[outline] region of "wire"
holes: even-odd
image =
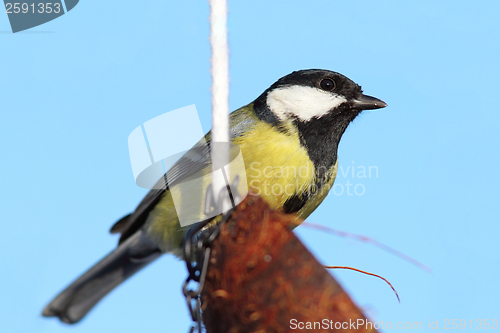
[[[368,243],[400,258],[430,273],[431,273],[431,268],[428,266],[405,254],[389,246],[374,239],[365,236],[347,232],[338,230],[326,226],[306,221],[301,225],[311,228],[323,231],[340,237],[356,239],[357,241]]]
[[[362,273],[368,275],[376,277],[381,279],[387,283],[393,291],[395,294],[397,298],[399,303],[401,303],[399,296],[396,290],[388,280],[381,276],[376,274],[367,272],[362,270],[351,267],[345,266],[324,266],[325,268],[330,269],[341,269],[350,270]]]

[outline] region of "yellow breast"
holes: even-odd
[[[270,204],[271,208],[279,210],[291,196],[310,190],[316,182],[316,175],[314,165],[311,161],[305,148],[300,145],[298,134],[293,131],[281,132],[274,129],[269,124],[262,122],[256,122],[253,127],[247,130],[244,134],[233,141],[240,149],[243,157],[248,189],[250,193],[258,195]],[[180,227],[179,220],[173,202],[170,189],[164,195],[161,201],[150,214],[148,221],[148,233],[163,250],[175,253],[180,245],[186,229]],[[335,178],[337,169],[336,165],[329,171],[330,176],[327,184],[323,184],[323,190],[315,191],[312,197],[300,211],[295,214],[299,217],[305,218],[317,207],[326,196]],[[202,207],[191,207],[203,213]]]
[[[304,192],[315,180],[315,170],[305,148],[300,145],[297,133],[287,134],[271,129],[271,125],[259,121],[252,130],[248,131],[242,136],[234,140],[241,150],[244,161],[249,192],[259,195],[275,209],[282,207],[286,200],[294,194]]]

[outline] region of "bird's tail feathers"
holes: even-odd
[[[59,294],[51,303],[46,306],[42,313],[43,316],[48,317],[57,316],[62,321],[66,323],[75,323],[82,319],[100,300],[122,282],[148,264],[158,258],[161,253],[160,250],[151,243],[144,234],[144,230],[139,230],[127,240],[121,244],[112,252],[85,273]]]

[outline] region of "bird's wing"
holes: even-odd
[[[183,181],[201,171],[211,164],[210,148],[211,134],[210,132],[192,148],[178,160],[156,184],[148,193],[139,204],[133,213],[122,218],[111,227],[111,232],[120,232],[121,236],[119,242],[120,244],[142,227],[145,222],[150,211],[155,207],[169,187]],[[230,136],[232,140],[240,136],[245,132],[252,127],[256,120],[252,109],[253,105],[250,104],[237,110],[230,114]]]

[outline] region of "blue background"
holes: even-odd
[[[248,103],[280,77],[296,69],[323,68],[339,71],[363,86],[365,93],[381,98],[389,104],[387,108],[362,114],[348,129],[339,148],[340,167],[377,166],[378,178],[338,177],[337,184],[363,184],[364,195],[331,194],[308,220],[330,227],[369,236],[414,257],[432,268],[431,274],[365,243],[337,237],[301,226],[295,231],[325,265],[347,265],[383,275],[393,283],[403,300],[399,305],[390,288],[379,279],[344,270],[332,273],[374,321],[407,322],[438,322],[441,331],[444,319],[500,319],[498,191],[499,185],[500,89],[498,1],[354,1],[329,1],[273,1],[229,2],[231,81],[231,110]],[[206,1],[107,2],[86,0],[79,3],[70,13],[46,24],[18,34],[11,34],[7,15],[0,15],[1,47],[0,85],[1,227],[0,322],[2,332],[185,332],[190,322],[180,288],[186,273],[183,263],[167,255],[129,280],[101,302],[80,324],[71,327],[40,316],[41,310],[54,295],[115,246],[118,238],[107,233],[113,222],[133,209],[147,191],[134,184],[126,140],[132,130],[153,117],[190,104],[196,104],[205,132],[210,128],[210,89],[208,29],[208,5]]]

